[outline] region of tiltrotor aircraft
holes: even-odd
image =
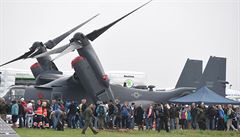
[[[121,101],[125,101],[134,102],[138,104],[145,104],[161,102],[166,102],[170,99],[179,97],[193,92],[197,88],[207,85],[211,89],[224,96],[225,95],[226,63],[226,58],[210,57],[210,58],[206,67],[202,75],[202,61],[188,59],[183,70],[175,89],[162,92],[147,92],[147,90],[123,87],[124,86],[110,84],[110,81],[105,73],[100,61],[93,48],[90,41],[93,41],[115,24],[126,17],[149,3],[149,1],[124,16],[109,24],[86,35],[80,33],[76,33],[67,45],[46,52],[46,48],[52,49],[57,43],[55,39],[46,43],[52,43],[48,45],[40,43],[41,46],[32,46],[35,48],[30,48],[30,51],[26,53],[22,56],[5,64],[4,65],[19,59],[33,58],[37,58],[38,62],[30,67],[36,79],[36,85],[24,87],[24,91],[22,95],[26,100],[36,100],[41,98],[49,100],[59,98],[79,101],[85,97],[90,102],[95,102],[99,100],[104,101],[113,100],[117,98]],[[75,72],[72,76],[63,76],[58,70],[50,57],[51,54],[60,53],[55,59],[65,54],[77,50],[79,56],[72,60],[71,64]],[[4,96],[8,100],[13,99],[13,93],[11,90]],[[64,35],[64,37],[72,32],[72,31]],[[95,16],[85,22],[85,23],[91,20]]]

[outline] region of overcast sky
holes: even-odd
[[[124,71],[138,71],[146,73],[148,83],[157,85],[159,87],[174,87],[185,63],[187,58],[203,60],[205,66],[210,56],[218,56],[227,58],[227,80],[233,85],[232,88],[240,90],[240,26],[240,0],[153,0],[151,3],[123,20],[102,35],[92,43],[100,59],[105,71],[117,70]],[[0,0],[0,64],[8,61],[26,52],[33,42],[38,41],[46,42],[48,40],[53,38],[86,20],[97,13],[101,15],[77,31],[87,34],[107,24],[146,2],[148,0],[54,0]],[[78,54],[74,52],[55,61],[56,64],[60,70],[72,70],[70,61]],[[19,61],[6,66],[5,68],[29,69],[30,65],[36,62],[33,58],[23,61]],[[73,34],[57,46],[68,43]]]

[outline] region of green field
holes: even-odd
[[[191,130],[186,130],[180,131],[182,130],[174,131],[169,132],[171,133],[167,133],[164,131],[160,131],[162,132],[158,133],[155,131],[130,131],[126,132],[108,131],[100,131],[99,134],[95,135],[89,130],[86,132],[86,136],[81,134],[81,129],[65,129],[65,131],[55,131],[51,129],[16,129],[17,133],[22,137],[78,137],[85,136],[89,137],[93,136],[98,137],[221,137],[219,136],[226,137],[240,137],[240,132],[236,132],[230,131],[231,132],[219,131],[203,131],[195,130],[197,131]]]

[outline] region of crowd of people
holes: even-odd
[[[89,126],[95,135],[99,130],[110,129],[126,129],[151,130],[155,130],[158,132],[165,129],[167,133],[171,130],[199,129],[202,130],[223,130],[227,131],[232,130],[236,131],[240,130],[240,111],[239,107],[235,107],[230,104],[226,105],[208,105],[191,103],[191,105],[171,104],[164,103],[154,104],[150,104],[146,107],[143,108],[142,105],[137,105],[134,103],[130,103],[126,101],[122,104],[118,99],[107,102],[98,101],[96,104],[88,104],[87,99],[82,99],[81,102],[71,101],[63,101],[60,99],[47,100],[41,99],[36,101],[32,100],[26,101],[22,98],[18,100],[14,100],[11,104],[7,104],[3,98],[0,99],[0,114],[2,119],[11,123],[13,128],[34,128],[39,129],[52,128],[58,130],[64,130],[66,124],[68,128],[81,128],[84,135],[86,130]],[[9,121],[8,115],[11,115],[11,121]]]

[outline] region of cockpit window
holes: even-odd
[[[25,91],[25,89],[21,88],[18,89],[14,88],[12,89],[10,89],[10,96],[11,100],[23,98],[21,97],[24,97]]]

